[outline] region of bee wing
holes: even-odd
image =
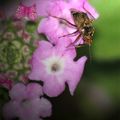
[[[73,19],[75,23],[78,28],[83,28],[84,24],[90,21],[86,13],[80,12],[71,11],[73,18]]]

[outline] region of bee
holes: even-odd
[[[73,20],[75,24],[74,24],[63,18],[60,18],[56,16],[52,16],[52,17],[57,18],[60,20],[61,20],[69,25],[70,25],[76,28],[76,31],[72,33],[70,33],[66,35],[61,36],[58,38],[63,37],[65,37],[70,35],[74,35],[78,34],[78,35],[74,41],[74,42],[69,45],[69,46],[74,45],[75,45],[75,44],[82,36],[84,44],[79,45],[76,47],[84,45],[89,45],[89,47],[92,43],[93,39],[93,35],[95,30],[92,24],[94,20],[94,18],[87,10],[87,13],[83,12],[79,11],[78,11],[75,9],[71,9],[71,11],[70,9]],[[89,18],[87,14],[88,13],[93,18],[91,19]]]
[[[81,36],[83,38],[84,44],[86,44],[90,46],[92,43],[93,39],[93,35],[95,30],[92,24],[93,23],[93,19],[90,19],[86,13],[77,11],[78,10],[71,10],[71,15],[72,13],[73,18],[77,31],[74,32],[80,33],[79,34],[75,40],[74,43],[76,43],[80,38]]]

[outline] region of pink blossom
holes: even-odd
[[[19,76],[19,81],[20,81],[25,84],[29,82],[28,75],[27,74],[23,74]]]
[[[34,5],[35,3],[36,7],[37,16],[43,16],[47,15],[46,12],[47,14],[46,9],[49,5],[51,2],[55,2],[55,0],[21,0],[21,3],[26,6],[28,7]]]
[[[7,88],[9,91],[11,89],[12,85],[12,80],[10,80],[6,74],[0,73],[0,86]]]
[[[42,88],[39,84],[35,83],[31,83],[26,86],[24,84],[20,83],[17,84],[11,89],[9,93],[11,100],[12,101],[10,101],[4,105],[3,110],[3,114],[5,119],[7,120],[18,117],[21,120],[42,120],[41,117],[49,117],[51,114],[51,107],[52,107],[50,102],[46,99],[40,96],[44,95],[43,94]]]
[[[66,40],[60,40],[60,42],[56,45],[58,46],[54,46],[48,42],[44,41],[40,41],[39,44],[38,48],[37,48],[32,57],[31,66],[32,64],[32,69],[30,75],[29,73],[29,78],[33,80],[40,80],[44,82],[43,89],[44,93],[51,97],[57,96],[63,92],[65,88],[65,83],[67,83],[68,84],[71,95],[73,95],[76,87],[78,84],[80,80],[83,73],[85,63],[87,59],[85,56],[80,58],[78,61],[76,61],[72,60],[76,57],[76,52],[74,48],[69,49],[64,46],[68,46],[69,42]]]
[[[17,32],[17,35],[22,38],[23,38],[23,39],[25,43],[29,43],[31,39],[31,35],[26,31],[25,30],[21,30]]]
[[[33,21],[37,19],[36,6],[36,4],[30,5],[32,6],[27,6],[20,2],[20,3],[16,11],[16,13],[15,17],[19,19],[26,18]]]
[[[38,27],[38,32],[40,33],[44,33],[51,42],[56,44],[56,40],[59,38],[60,38],[65,35],[75,32],[78,29],[72,25],[68,24],[68,22],[64,21],[66,20],[70,22],[70,23],[75,24],[73,20],[73,18],[71,14],[71,9],[75,9],[77,11],[83,12],[87,14],[90,19],[97,19],[99,15],[98,14],[93,7],[89,4],[87,0],[66,0],[68,1],[62,0],[55,0],[54,2],[50,1],[46,3],[48,8],[44,9],[44,13],[46,10],[46,14],[43,14],[46,16],[40,23]],[[79,32],[70,36],[65,36],[69,39],[71,39],[72,43],[74,42],[77,37],[80,33]],[[82,44],[84,43],[82,37],[80,37],[80,38],[75,44],[75,45]],[[65,19],[65,20],[60,19],[58,18],[62,18]]]

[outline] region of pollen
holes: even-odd
[[[60,65],[56,63],[54,63],[51,67],[51,71],[56,72],[60,70]]]

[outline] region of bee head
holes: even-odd
[[[83,27],[84,31],[84,35],[89,36],[91,36],[92,37],[94,33],[94,27],[92,26],[85,26]]]

